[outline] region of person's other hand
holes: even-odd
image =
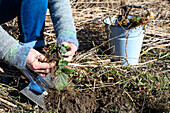
[[[44,77],[46,74],[50,72],[50,68],[54,67],[56,64],[57,63],[45,63],[44,61],[48,60],[46,58],[46,57],[34,49],[31,49],[29,53],[27,58],[26,65],[27,67],[35,72],[37,72],[40,76]]]
[[[71,49],[69,51],[64,54],[61,55],[64,56],[64,60],[68,61],[69,62],[70,62],[75,54],[75,53],[77,50],[77,48],[75,44],[67,42],[62,42],[61,45],[64,45],[69,47]]]

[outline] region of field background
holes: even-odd
[[[77,30],[77,34],[80,44],[79,49],[73,60],[69,65],[74,71],[74,75],[70,77],[74,82],[68,86],[75,89],[77,94],[82,94],[90,95],[91,93],[96,93],[94,96],[95,102],[100,102],[103,108],[95,107],[85,107],[89,109],[81,112],[90,112],[90,110],[94,112],[127,112],[166,112],[170,111],[170,96],[169,92],[170,68],[170,23],[170,2],[167,0],[129,0],[125,4],[142,5],[154,12],[155,17],[148,26],[145,32],[145,36],[140,56],[139,64],[134,66],[129,65],[125,66],[120,65],[120,62],[116,62],[112,60],[115,56],[109,54],[109,49],[107,36],[105,30],[105,25],[102,20],[107,17],[111,11],[120,5],[120,1],[116,0],[71,0],[71,4],[73,12],[73,17],[75,21],[75,25]],[[0,72],[1,81],[0,86],[0,112],[14,112],[18,111],[22,112],[26,111],[35,112],[45,112],[35,105],[18,92],[16,88],[19,78],[13,76],[19,72],[14,68],[6,69],[1,63],[0,67],[7,72],[9,76],[4,79],[4,75]],[[55,34],[51,20],[49,10],[47,12],[45,32],[46,45],[55,44],[56,40]],[[2,25],[9,33],[17,39],[19,35],[17,20],[16,17],[14,20]],[[55,106],[61,104],[56,100],[53,105],[50,97],[48,97],[50,105],[51,112],[55,112],[64,111],[64,108]],[[14,77],[15,83],[7,84],[2,83],[9,77],[10,78]],[[83,105],[81,101],[81,96],[75,97],[80,99],[80,103]],[[97,93],[95,92],[105,92],[103,93]],[[74,110],[71,112],[79,112]],[[108,91],[112,91],[112,93]]]

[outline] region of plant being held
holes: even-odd
[[[52,78],[52,82],[57,90],[61,90],[69,84],[71,82],[68,82],[68,74],[72,74],[73,72],[74,71],[66,67],[68,65],[68,61],[64,61],[64,57],[62,56],[61,55],[61,54],[65,54],[69,49],[69,47],[67,46],[59,45],[58,49],[59,48],[60,49],[56,52],[58,52],[59,61],[58,62],[58,68],[55,72],[54,74],[56,75]],[[52,46],[51,49],[51,51],[50,52],[57,49],[56,46]]]

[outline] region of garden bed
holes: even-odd
[[[170,111],[169,77],[170,69],[170,31],[169,1],[160,1],[156,0],[152,1],[146,0],[144,2],[136,1],[130,1],[126,4],[143,5],[154,12],[156,18],[150,23],[145,32],[145,36],[140,57],[139,64],[134,66],[126,65],[127,66],[120,65],[120,62],[112,60],[116,56],[110,55],[109,51],[108,40],[105,32],[103,20],[113,9],[119,6],[119,1],[104,1],[98,0],[91,2],[85,2],[81,0],[71,2],[73,10],[73,16],[77,30],[77,34],[80,44],[79,49],[71,63],[69,63],[69,67],[73,70],[73,74],[69,75],[69,80],[72,81],[69,85],[62,90],[58,91],[50,90],[49,95],[45,97],[45,102],[50,113],[51,112],[67,112],[65,113],[74,112],[88,112],[86,113],[95,112],[120,112],[124,113],[145,112],[143,113],[153,112],[158,113]],[[0,67],[9,75],[6,79],[1,75],[0,92],[0,103],[1,101],[0,110],[3,112],[29,111],[42,112],[46,112],[17,91],[20,82],[21,86],[25,83],[29,83],[22,81],[27,81],[17,69],[13,67],[9,67],[0,62]],[[56,41],[52,23],[50,17],[49,12],[47,12],[45,34],[46,46],[54,45]],[[16,38],[18,37],[19,33],[15,18],[15,20],[2,25],[10,34]]]

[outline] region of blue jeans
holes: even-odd
[[[19,41],[22,44],[24,44],[35,48],[42,47],[46,44],[44,44],[43,34],[45,22],[45,18],[48,5],[48,0],[0,0],[0,24],[4,23],[10,20],[11,20],[17,16],[18,18],[18,23],[20,32]]]

